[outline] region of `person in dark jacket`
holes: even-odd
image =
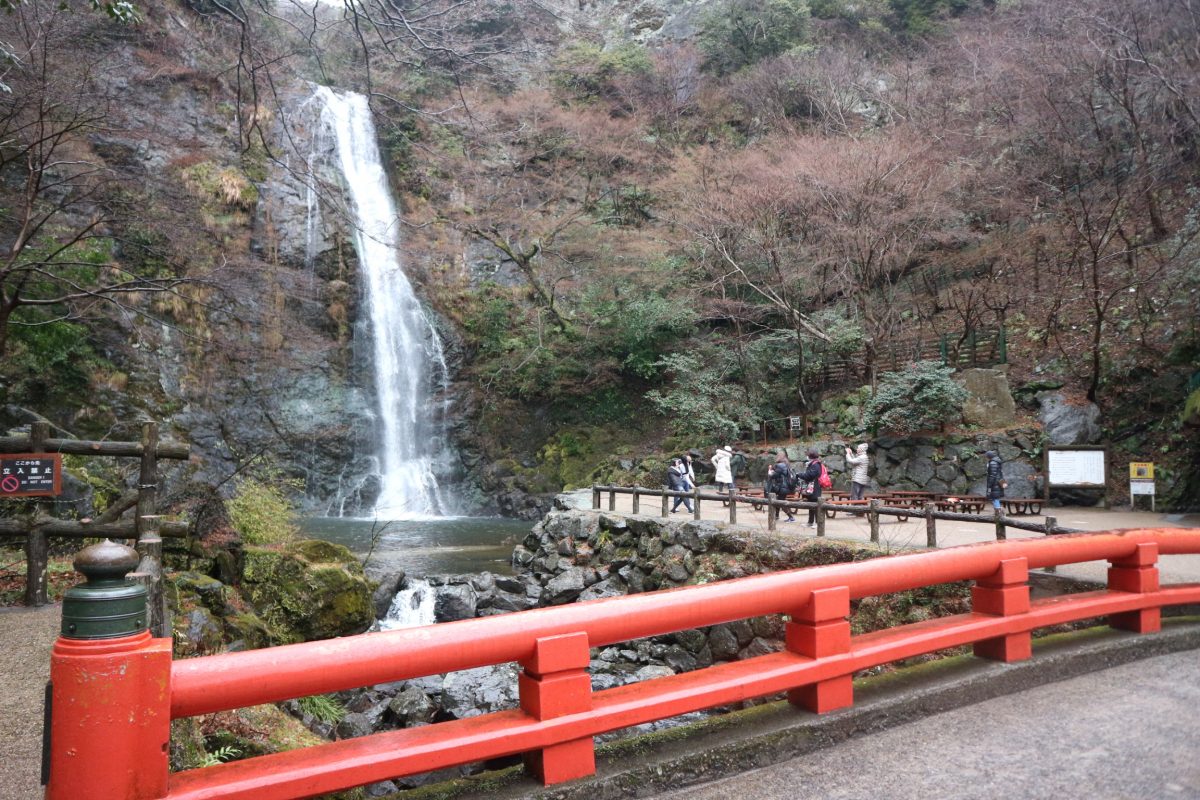
[[[674,458],[668,470],[668,479],[670,491],[685,492],[690,491],[691,487],[688,476],[688,468],[680,458]],[[685,495],[680,495],[675,497],[670,513],[675,513],[681,503],[686,507],[687,511],[692,512],[691,498]]]
[[[793,474],[786,453],[780,451],[777,456],[775,464],[769,467],[767,480],[765,489],[768,494],[774,494],[778,499],[785,500],[792,490],[793,482]],[[795,521],[791,508],[784,508],[787,523]]]
[[[986,495],[992,502],[994,510],[999,510],[1001,506],[1001,500],[1004,496],[1004,489],[1008,486],[1004,477],[1002,467],[1002,462],[997,452],[989,450],[984,455],[988,460],[986,476]]]
[[[808,460],[804,471],[799,475],[800,483],[804,488],[803,498],[806,501],[815,503],[821,496],[822,490],[819,480],[822,469],[822,463],[819,452],[813,448],[807,452]],[[810,508],[807,527],[816,528],[816,508]]]

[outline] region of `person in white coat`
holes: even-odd
[[[868,443],[862,443],[857,446],[857,453],[852,453],[850,448],[846,446],[846,462],[848,467],[853,467],[851,479],[851,499],[856,500],[862,499],[865,490],[869,484],[869,458],[867,454]]]
[[[715,481],[718,492],[733,492],[733,478],[731,468],[732,448],[728,445],[722,448],[717,449],[712,457],[712,461],[715,471]]]

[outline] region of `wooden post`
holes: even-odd
[[[878,498],[872,498],[869,502],[868,518],[870,529],[870,542],[878,544],[880,540],[879,527],[879,502]]]
[[[592,506],[593,510],[599,510],[601,507],[601,491],[599,485],[594,484],[593,489]]]
[[[823,498],[817,498],[816,519],[816,537],[825,537],[825,531],[826,517],[825,504]]]
[[[162,540],[159,533],[160,518],[156,513],[158,479],[157,472],[158,424],[149,421],[142,426],[142,448],[135,521],[135,531],[137,535],[137,549],[142,558],[137,571],[130,576],[147,586],[151,636],[162,638],[170,636],[169,616],[166,610],[166,600],[162,584]]]
[[[735,489],[731,488],[729,492],[729,524],[737,524],[737,503],[735,497]]]
[[[1056,517],[1048,516],[1044,518],[1045,531],[1046,535],[1052,535],[1057,525]],[[1042,569],[1048,573],[1057,573],[1057,565],[1048,565]]]
[[[669,498],[667,494],[668,490],[668,486],[664,485],[662,487],[662,507],[661,514],[665,519],[669,513],[668,506]]]
[[[26,583],[24,601],[26,606],[42,606],[49,603],[48,590],[48,538],[36,522],[42,505],[40,499],[34,498],[31,503],[32,514],[26,540]],[[30,452],[37,453],[42,452],[49,434],[49,425],[44,422],[35,422],[31,424],[30,442]]]
[[[924,512],[926,522],[927,542],[927,547],[932,548],[937,548],[936,521],[934,517],[935,504],[932,502],[925,503]]]
[[[996,540],[999,541],[1006,540],[1006,529],[1004,523],[1004,518],[1001,509],[994,509],[994,516],[996,532]]]
[[[632,492],[632,514],[636,515],[639,513],[640,501],[640,495],[639,488],[635,486]]]
[[[766,493],[767,507],[767,515],[768,531],[774,531],[776,527],[778,512],[775,502],[776,495],[773,493]]]
[[[616,510],[616,494],[615,487],[609,486],[609,496],[608,509],[611,513]]]
[[[698,487],[693,486],[693,516],[694,520],[701,520],[701,515],[700,500]]]

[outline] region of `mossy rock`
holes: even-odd
[[[1191,392],[1185,404],[1181,417],[1181,421],[1184,426],[1191,427],[1200,427],[1200,388]]]
[[[344,546],[306,540],[291,543],[277,548],[247,546],[242,591],[271,629],[276,642],[296,642],[345,636],[365,631],[375,621],[372,600],[373,583],[364,577],[361,566]]]

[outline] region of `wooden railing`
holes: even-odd
[[[158,459],[187,460],[191,449],[188,444],[160,442],[157,422],[142,423],[142,439],[135,442],[90,441],[49,437],[49,425],[45,422],[33,422],[28,437],[0,437],[0,453],[57,453],[87,456],[126,457],[141,459],[137,486],[119,498],[91,523],[62,520],[38,513],[39,499],[28,499],[30,513],[21,517],[0,518],[0,535],[25,536],[26,574],[25,604],[33,607],[49,603],[48,587],[49,537],[86,538],[124,538],[136,540],[139,553],[143,558],[136,575],[138,580],[146,585],[151,600],[150,615],[152,632],[159,636],[169,635],[170,619],[162,586],[162,538],[185,537],[189,534],[187,524],[163,521],[157,513],[159,481]],[[135,510],[132,520],[120,521],[120,517],[131,508]]]
[[[1200,553],[1200,529],[1149,529],[993,542],[748,577],[743,579],[428,626],[172,662],[169,642],[142,634],[94,643],[59,638],[52,659],[53,713],[47,800],[109,797],[130,800],[292,800],[408,775],[516,754],[547,785],[593,774],[593,735],[784,691],[792,704],[821,713],[853,704],[853,676],[861,670],[951,647],[973,645],[976,656],[1008,662],[1031,657],[1032,630],[1106,615],[1110,626],[1146,634],[1159,629],[1162,607],[1200,602],[1200,584],[1159,585],[1159,555]],[[518,708],[169,774],[166,767],[171,719],[514,661],[522,664]],[[789,614],[783,651],[593,693],[587,671],[591,648],[771,614]],[[966,580],[973,581],[972,612],[851,636],[851,600]],[[1038,600],[1029,597],[1028,570],[1097,559],[1110,561],[1107,589]]]
[[[1080,532],[1076,529],[1059,526],[1055,517],[1047,516],[1042,523],[1015,519],[998,511],[991,514],[972,514],[937,510],[935,502],[926,502],[919,508],[886,506],[878,498],[872,499],[866,507],[846,507],[822,499],[812,502],[780,499],[774,495],[727,494],[716,492],[701,492],[698,488],[690,492],[673,491],[667,488],[627,487],[604,485],[592,485],[592,509],[601,510],[603,495],[608,494],[607,510],[616,511],[616,495],[632,495],[632,514],[640,514],[642,498],[661,498],[661,517],[668,517],[672,498],[686,498],[692,502],[694,519],[701,519],[701,501],[718,502],[727,507],[729,524],[737,524],[738,504],[756,509],[767,508],[767,530],[776,530],[779,511],[816,510],[816,536],[825,537],[826,520],[830,512],[866,516],[870,527],[870,540],[875,543],[880,542],[880,517],[893,517],[903,521],[911,517],[920,517],[926,521],[927,547],[937,547],[936,521],[940,520],[979,523],[994,525],[996,540],[1006,540],[1008,528],[1047,534],[1058,534]]]

